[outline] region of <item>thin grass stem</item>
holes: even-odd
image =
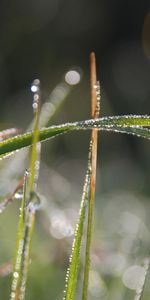
[[[93,220],[94,206],[95,194],[96,182],[96,178],[97,156],[97,146],[98,134],[97,129],[93,129],[92,131],[91,138],[91,145],[92,143],[91,152],[91,174],[90,191],[90,195],[88,211],[88,218],[87,231],[85,256],[84,277],[83,287],[82,300],[86,300],[88,296],[88,284],[89,280],[90,262],[91,243],[92,233],[92,228]],[[96,96],[100,96],[100,91],[98,90],[98,95],[97,94],[97,89],[100,87],[97,85],[96,68],[96,63],[95,54],[91,53],[90,57],[91,75],[91,94],[92,112],[92,116],[95,120],[99,115],[100,107],[99,101],[99,97],[98,100]]]
[[[22,202],[21,213],[18,232],[17,236],[16,257],[14,268],[12,285],[11,294],[11,300],[15,299],[16,300],[24,300],[25,298],[26,285],[28,273],[30,257],[31,245],[32,238],[35,220],[36,202],[37,201],[36,190],[38,177],[40,161],[40,154],[39,131],[39,126],[40,104],[40,83],[38,79],[33,82],[36,87],[36,92],[34,93],[34,97],[33,106],[35,118],[33,133],[33,137],[30,157],[29,174],[28,178],[25,182],[24,196]]]
[[[23,256],[24,239],[24,235],[25,217],[25,209],[26,195],[26,191],[27,179],[28,173],[26,172],[24,177],[23,194],[22,200],[20,213],[19,220],[18,230],[17,235],[16,247],[14,263],[13,268],[13,273],[12,284],[11,289],[10,300],[19,300],[19,294],[21,278],[21,271]]]

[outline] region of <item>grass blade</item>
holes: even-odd
[[[16,258],[14,268],[12,285],[11,296],[11,300],[15,299],[16,300],[24,300],[25,296],[26,284],[29,265],[31,245],[35,219],[35,213],[36,209],[35,196],[36,189],[38,176],[39,162],[40,151],[39,134],[39,126],[40,104],[40,83],[38,79],[34,80],[34,85],[36,88],[34,95],[33,107],[35,116],[32,145],[31,149],[30,162],[30,170],[28,180],[24,181],[26,182],[24,196],[22,202],[22,207],[17,238],[17,243]],[[19,259],[19,264],[17,263]]]
[[[33,107],[35,118],[33,132],[33,136],[31,152],[30,159],[30,163],[29,182],[29,194],[30,194],[35,191],[36,186],[37,182],[37,167],[39,164],[40,157],[39,159],[40,153],[40,143],[38,143],[39,139],[39,127],[40,109],[40,82],[37,78],[33,83],[36,88],[36,91],[34,95],[33,103]],[[30,198],[30,195],[29,196]]]
[[[111,131],[117,133],[122,133],[129,134],[142,138],[150,139],[150,129],[142,127],[125,127],[123,128],[121,127],[114,126],[111,128],[104,127],[104,130],[103,128],[100,130]]]
[[[35,220],[35,210],[36,212],[35,205],[34,206],[33,202],[30,202],[27,207],[26,210],[25,228],[24,237],[24,243],[22,259],[21,279],[20,285],[19,296],[18,300],[24,300],[25,298],[26,285],[30,259],[31,245],[33,233],[34,226]]]
[[[141,116],[129,115],[127,116],[119,116],[99,118],[95,120],[91,119],[91,120],[82,121],[70,123],[66,123],[61,125],[48,127],[39,131],[39,141],[44,141],[55,137],[61,134],[73,131],[74,130],[84,130],[96,128],[99,130],[114,131],[127,133],[136,135],[139,137],[143,137],[149,139],[150,137],[150,132],[147,128],[142,128],[142,126],[150,126],[150,116],[140,115]],[[13,152],[31,145],[32,144],[33,132],[29,132],[21,135],[16,136],[0,142],[0,157],[1,159],[12,152]]]
[[[74,241],[73,240],[72,250],[70,258],[70,262],[69,267],[67,271],[66,278],[66,288],[64,292],[64,295],[63,300],[73,300],[75,297],[76,286],[78,273],[78,269],[80,257],[81,240],[82,240],[84,222],[85,218],[86,207],[89,196],[90,179],[91,175],[90,176],[91,170],[91,145],[89,151],[88,166],[84,184],[81,202],[79,214],[79,219],[76,225]]]
[[[92,140],[91,140],[89,148],[89,152],[88,167],[84,185],[83,190],[82,198],[81,202],[79,215],[79,219],[77,223],[75,233],[75,237],[73,242],[72,251],[70,259],[70,264],[69,268],[67,272],[66,281],[66,286],[65,295],[63,299],[66,300],[72,300],[75,298],[76,284],[77,282],[78,268],[80,257],[80,253],[81,243],[83,232],[83,228],[85,216],[86,207],[87,201],[89,198],[89,192],[91,181],[92,158],[92,148],[93,150]],[[93,94],[93,99],[95,100],[95,104],[93,100],[92,107],[92,116],[97,116],[97,105],[96,107],[97,101],[97,95],[95,98],[95,89],[94,87]],[[94,83],[92,85],[93,87],[95,83],[94,79]]]
[[[20,288],[21,274],[22,256],[24,244],[24,235],[25,217],[25,211],[26,193],[27,174],[27,172],[26,171],[24,179],[23,194],[21,206],[21,210],[20,212],[18,229],[17,236],[16,246],[16,250],[13,268],[13,275],[11,291],[10,300],[17,300],[18,298],[19,290]]]
[[[92,229],[93,219],[94,207],[95,195],[96,181],[96,177],[97,155],[97,150],[98,134],[97,129],[92,129],[91,140],[91,173],[90,190],[90,194],[88,212],[88,221],[87,228],[86,245],[85,256],[84,277],[83,287],[82,298],[83,300],[87,300],[88,294],[89,273],[90,269],[90,253],[91,249]],[[96,67],[96,63],[95,54],[91,53],[90,59],[91,67],[91,94],[92,112],[92,116],[94,119],[98,118],[100,111],[100,89],[98,85],[98,96],[97,93],[97,88]]]
[[[38,177],[40,162],[40,151],[41,149],[39,139],[39,127],[40,105],[40,82],[37,78],[33,83],[36,88],[35,91],[33,101],[33,108],[35,117],[33,133],[33,138],[31,152],[30,156],[29,177],[27,184],[27,205],[25,211],[25,215],[24,238],[24,244],[22,258],[22,270],[20,286],[20,290],[19,299],[24,300],[25,296],[26,286],[27,277],[28,273],[30,257],[31,245],[34,227],[35,219],[36,205],[35,201],[37,201],[36,194],[35,196],[36,190]]]

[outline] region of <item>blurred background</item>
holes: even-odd
[[[107,0],[52,0],[8,1],[0,0],[0,131],[9,128],[18,128],[20,132],[24,132],[29,126],[33,118],[31,85],[35,78],[39,78],[41,82],[42,96],[42,104],[46,103],[43,109],[41,125],[58,124],[69,121],[82,120],[90,118],[89,53],[95,51],[97,59],[97,74],[101,84],[101,115],[144,114],[149,114],[150,82],[150,7],[148,1],[138,0],[115,1]],[[150,202],[149,169],[150,165],[149,154],[150,142],[130,136],[101,132],[98,152],[98,166],[96,200],[96,205],[93,230],[92,263],[90,277],[89,300],[100,299],[128,300],[133,299],[140,282],[144,276],[149,254]],[[54,299],[62,299],[66,271],[82,192],[82,188],[87,165],[87,157],[90,132],[77,132],[62,136],[42,144],[41,165],[38,189],[43,203],[43,209],[37,213],[37,218],[34,236],[26,300],[39,299],[43,300]],[[18,194],[15,201],[0,216],[0,299],[9,299],[11,278],[11,264],[14,253],[20,203]],[[0,197],[2,202],[13,191],[28,165],[27,152],[23,150],[0,163]],[[150,287],[148,277],[142,299],[150,299]],[[77,300],[81,299],[80,293],[83,281],[79,280],[77,296]],[[78,278],[82,279],[82,262]],[[50,122],[48,119],[57,110]]]

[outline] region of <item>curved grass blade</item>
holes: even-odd
[[[10,138],[2,142],[0,142],[0,158],[4,158],[6,155],[10,155],[11,151],[13,153],[16,151],[31,145],[32,144],[33,132],[29,132],[22,135],[19,135],[13,138]],[[72,126],[65,126],[61,125],[63,126],[54,126],[44,129],[40,130],[39,135],[39,140],[42,141],[52,138],[63,133],[71,130]]]
[[[84,184],[81,202],[80,206],[79,217],[78,221],[76,225],[74,241],[73,242],[71,254],[69,267],[67,271],[66,278],[66,285],[65,287],[63,300],[73,300],[75,297],[76,286],[78,273],[78,269],[80,257],[81,240],[82,240],[83,233],[83,229],[85,217],[86,208],[88,199],[89,198],[89,194],[91,171],[91,144],[89,150],[88,166]]]
[[[142,126],[150,126],[150,116],[134,116],[131,115],[127,116],[121,116],[109,117],[99,118],[95,120],[93,119],[89,120],[70,123],[66,123],[61,125],[48,127],[39,131],[39,141],[44,141],[55,137],[55,136],[75,130],[84,130],[96,128],[99,130],[108,130],[122,132],[132,134],[149,139],[150,137],[150,131],[144,127],[142,130]],[[4,158],[7,155],[18,150],[26,147],[31,145],[32,143],[33,132],[29,132],[24,134],[13,137],[1,142],[0,143],[0,158]]]
[[[102,130],[109,131],[117,133],[121,133],[130,134],[141,138],[150,139],[150,129],[142,127],[129,127],[121,128],[123,127],[112,126],[114,127],[110,128],[105,127],[100,130]]]

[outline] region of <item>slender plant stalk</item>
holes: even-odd
[[[83,230],[85,217],[86,208],[89,197],[90,182],[91,176],[91,145],[90,145],[88,161],[87,173],[86,174],[84,183],[82,196],[79,213],[79,218],[77,222],[75,232],[75,236],[73,242],[71,254],[70,259],[69,267],[67,271],[66,278],[66,285],[65,287],[63,300],[73,300],[75,297],[76,288],[78,272],[78,268],[80,259],[80,251],[82,238],[83,234]]]
[[[27,172],[26,171],[24,179],[23,194],[20,213],[19,219],[19,223],[18,228],[16,246],[16,250],[13,268],[13,273],[12,284],[11,289],[10,300],[19,300],[19,295],[21,276],[21,270],[23,255],[22,257],[23,252],[24,242],[24,235],[25,217],[25,211],[26,193],[27,176]]]
[[[91,151],[91,174],[90,191],[90,195],[88,213],[87,235],[86,240],[85,264],[84,269],[84,278],[83,287],[82,300],[86,300],[88,296],[88,283],[89,279],[90,261],[91,240],[92,236],[92,225],[93,221],[94,205],[95,195],[96,181],[96,177],[97,155],[97,146],[98,134],[97,129],[93,129],[92,131],[91,138],[91,142],[92,146]],[[98,90],[98,85],[96,75],[96,63],[95,54],[91,53],[90,57],[91,75],[91,97],[92,111],[92,115],[93,119],[94,119],[98,118],[99,114],[100,107],[99,103],[98,103],[100,99],[96,99],[101,96]]]
[[[22,270],[21,277],[20,288],[19,292],[19,296],[18,300],[23,300],[25,299],[26,285],[28,272],[30,259],[31,245],[34,227],[35,219],[35,214],[36,210],[34,205],[31,201],[26,209],[26,217],[25,224],[24,243],[23,254],[22,263],[22,267],[21,272]]]
[[[64,300],[73,300],[75,296],[76,285],[77,281],[77,274],[79,262],[80,254],[81,241],[83,233],[83,227],[85,216],[85,210],[87,201],[89,198],[89,190],[95,193],[94,188],[91,189],[92,184],[95,188],[96,175],[96,171],[95,150],[97,153],[96,145],[97,145],[97,131],[95,128],[92,132],[92,135],[90,143],[89,150],[88,168],[85,180],[82,197],[79,216],[79,220],[76,227],[75,236],[73,243],[71,256],[69,270],[68,268],[66,279],[66,288],[65,293]],[[90,57],[91,63],[91,85],[92,107],[92,117],[93,119],[98,117],[99,107],[97,99],[100,95],[98,95],[99,91],[99,85],[96,78],[96,69],[95,54],[92,52]],[[87,276],[87,269],[85,269],[85,279]],[[86,286],[82,290],[86,292]]]
[[[39,137],[39,126],[40,104],[40,91],[39,80],[35,80],[34,84],[36,84],[37,89],[34,95],[33,107],[35,116],[35,120],[33,134],[33,138],[31,150],[30,160],[30,164],[28,180],[25,180],[24,196],[22,202],[21,212],[17,237],[16,257],[14,266],[12,286],[11,293],[11,300],[24,300],[25,298],[26,284],[28,272],[30,257],[31,244],[34,226],[35,219],[36,205],[35,199],[37,200],[35,195],[38,177],[39,165],[40,148]]]
[[[33,109],[35,117],[34,124],[33,133],[33,138],[31,152],[30,159],[30,163],[29,182],[29,193],[33,193],[31,192],[35,191],[35,187],[37,184],[37,174],[36,174],[38,166],[37,165],[39,162],[39,153],[40,151],[39,147],[40,147],[38,143],[39,139],[39,123],[40,115],[41,101],[40,96],[41,98],[40,91],[40,81],[37,79],[35,79],[33,84],[36,88],[37,89],[34,95],[33,102]]]
[[[22,270],[20,288],[19,300],[24,300],[25,298],[26,284],[29,266],[31,247],[32,238],[33,234],[35,219],[36,205],[35,201],[37,200],[35,195],[37,186],[37,182],[39,173],[40,159],[40,151],[41,149],[39,139],[39,128],[40,106],[40,82],[37,78],[33,83],[36,87],[36,91],[34,95],[33,103],[33,107],[35,118],[33,134],[33,139],[30,158],[29,175],[29,179],[27,183],[27,205],[25,209],[25,218],[24,241],[23,253],[22,266]]]

